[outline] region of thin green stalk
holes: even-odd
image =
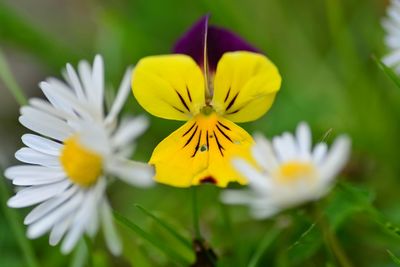
[[[192,248],[192,243],[180,234],[172,227],[164,221],[153,214],[140,205],[139,204],[135,204],[136,207],[145,214],[151,218],[155,221],[162,227],[179,241],[186,247],[191,250]]]
[[[191,188],[192,192],[192,202],[193,220],[193,225],[195,233],[195,239],[199,240],[203,240],[202,239],[199,222],[198,204],[197,201],[197,186],[196,188],[195,186]]]
[[[94,266],[93,261],[93,243],[89,236],[86,236],[85,234],[84,238],[85,244],[87,248],[87,252],[88,258],[87,256],[88,267],[92,267]]]
[[[258,266],[258,263],[267,250],[283,229],[276,227],[278,226],[274,226],[273,228],[266,232],[266,233],[261,240],[258,245],[256,249],[249,262],[248,267],[254,267]]]
[[[72,259],[69,265],[69,267],[82,267],[86,265],[88,255],[88,251],[87,247],[83,241],[81,240],[78,244],[72,256]]]
[[[353,266],[350,260],[341,245],[335,233],[329,225],[327,220],[324,215],[324,212],[322,211],[320,206],[314,203],[313,207],[314,211],[314,215],[316,219],[316,223],[320,221],[319,225],[324,234],[325,240],[325,242],[327,246],[331,251],[337,260],[340,265],[340,266],[345,267],[354,267]]]
[[[161,241],[161,240],[145,231],[137,225],[119,213],[115,211],[113,213],[116,221],[121,224],[128,228],[137,234],[145,240],[146,240],[155,247],[166,254],[166,255],[170,257],[170,259],[181,265],[187,266],[188,264],[187,259],[178,253],[172,248],[167,244]]]
[[[7,200],[10,196],[7,186],[5,182],[5,178],[0,174],[0,194],[1,206],[5,215],[6,219],[15,235],[18,245],[19,245],[26,262],[26,266],[31,267],[38,267],[40,266],[37,260],[33,249],[29,240],[25,236],[23,227],[20,219],[16,211],[7,207],[6,204]],[[3,173],[3,171],[0,167],[0,172]]]
[[[0,51],[0,78],[13,96],[17,102],[20,106],[27,104],[27,99],[22,90],[17,83],[9,68],[8,64],[1,50]]]
[[[329,246],[337,259],[339,263],[342,267],[353,267],[352,263],[351,263],[346,254],[335,234],[332,230],[326,228],[326,232],[325,232]]]

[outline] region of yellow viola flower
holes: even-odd
[[[227,30],[208,25],[208,17],[203,17],[178,41],[174,49],[175,54],[145,57],[139,61],[133,73],[132,86],[133,93],[140,105],[152,115],[171,120],[187,121],[186,123],[162,141],[154,150],[149,163],[156,167],[155,181],[178,187],[187,187],[204,183],[212,183],[225,188],[229,182],[247,183],[246,179],[239,174],[229,163],[233,155],[250,159],[250,148],[254,142],[251,136],[234,122],[246,122],[256,120],[269,110],[281,85],[281,78],[275,65],[267,58],[238,37]]]

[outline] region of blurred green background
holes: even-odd
[[[249,217],[244,207],[223,207],[218,200],[219,189],[204,185],[198,190],[202,233],[218,256],[218,266],[247,266],[263,235],[277,223],[286,225],[261,258],[259,266],[345,266],[338,258],[338,250],[346,254],[354,266],[397,266],[386,250],[400,256],[400,238],[395,227],[385,224],[385,220],[400,224],[399,180],[400,176],[399,152],[400,144],[400,90],[377,66],[371,55],[380,57],[386,53],[383,43],[384,33],[380,24],[388,1],[376,0],[229,0],[206,0],[194,1],[172,0],[97,1],[1,0],[0,5],[0,46],[16,79],[28,96],[42,96],[37,84],[49,76],[60,76],[60,71],[68,61],[74,65],[82,58],[92,60],[97,52],[105,57],[106,74],[111,88],[116,88],[126,67],[148,55],[169,53],[174,41],[200,17],[208,12],[212,14],[211,23],[231,29],[265,52],[278,67],[283,78],[282,88],[272,109],[259,121],[241,125],[251,133],[257,131],[271,137],[284,131],[293,131],[299,121],[309,121],[317,142],[329,130],[328,143],[341,133],[348,133],[353,139],[353,156],[340,179],[340,184],[318,206],[323,213],[326,223],[318,223],[307,205],[284,213],[273,219],[256,222]],[[190,260],[195,256],[183,248],[152,220],[133,205],[138,203],[168,222],[189,239],[193,236],[190,189],[178,189],[160,185],[150,190],[130,189],[117,181],[108,191],[114,208]],[[94,243],[93,266],[176,266],[177,264],[147,242],[123,227],[118,227],[124,239],[125,251],[121,258],[113,258],[105,251],[101,233]],[[12,189],[8,182],[2,182],[0,218],[0,267],[28,266],[18,238],[22,225],[22,219],[28,210],[13,211],[5,207],[5,202]],[[13,153],[21,146],[20,137],[26,130],[17,122],[18,105],[0,80],[0,163],[3,168],[15,163]],[[82,242],[70,256],[61,255],[58,248],[49,247],[47,235],[37,240],[22,241],[35,256],[40,266],[86,266],[87,253]],[[147,161],[157,143],[182,124],[149,116],[152,122],[150,129],[140,140],[135,158]],[[131,96],[123,112],[138,114],[145,113]],[[386,217],[382,220],[371,214],[371,204]],[[21,225],[12,225],[9,217],[18,219]]]

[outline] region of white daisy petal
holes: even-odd
[[[27,163],[45,166],[50,167],[60,167],[59,159],[57,157],[45,154],[37,151],[30,148],[24,147],[17,151],[15,154],[16,159],[17,159],[22,162]]]
[[[121,125],[114,135],[113,138],[113,145],[118,148],[125,146],[131,142],[131,140],[135,139],[143,133],[148,128],[149,122],[146,116],[138,116],[133,119],[126,120],[121,123]]]
[[[105,123],[108,124],[112,123],[116,118],[118,114],[122,108],[128,96],[131,89],[131,77],[133,69],[132,68],[128,68],[125,73],[119,88],[118,93],[114,101],[109,113],[105,119]]]
[[[19,186],[42,185],[51,184],[57,182],[58,182],[66,178],[64,173],[63,175],[50,177],[37,177],[33,179],[31,178],[33,177],[20,177],[13,179],[13,184]]]
[[[75,119],[76,115],[75,114],[67,113],[63,110],[57,109],[48,102],[42,99],[41,99],[34,98],[29,100],[29,104],[33,107],[48,114],[50,114],[56,117],[64,120],[68,120]]]
[[[394,71],[398,74],[400,74],[400,5],[398,1],[392,0],[389,5],[387,9],[387,17],[382,20],[382,26],[386,33],[384,41],[389,51],[386,56],[382,58],[383,63],[388,66],[394,68]]]
[[[6,178],[13,180],[15,179],[22,178],[29,178],[36,177],[33,179],[33,185],[35,179],[55,179],[61,177],[65,177],[65,173],[60,169],[58,168],[50,168],[42,166],[23,165],[19,165],[17,166],[13,166],[6,169],[4,174]]]
[[[65,218],[72,212],[76,210],[81,206],[84,195],[83,191],[76,194],[72,198],[65,202],[52,212],[44,216],[37,221],[32,224],[28,227],[27,234],[28,237],[33,239],[41,236],[47,232],[57,223],[61,222]]]
[[[120,240],[117,234],[114,223],[113,222],[111,209],[107,201],[103,199],[103,201],[100,208],[100,214],[102,222],[104,235],[106,242],[107,246],[113,255],[117,256],[121,254],[122,252],[122,245]]]
[[[93,79],[93,83],[94,87],[92,88],[95,92],[94,93],[95,99],[94,97],[95,104],[98,110],[99,114],[103,114],[103,109],[104,89],[104,65],[102,57],[100,55],[96,55],[94,60],[93,67],[93,71],[92,75]]]
[[[154,169],[149,165],[144,163],[132,161],[127,160],[118,158],[113,158],[108,160],[106,167],[107,171],[111,174],[116,176],[125,182],[136,186],[145,187],[152,186],[154,183],[153,179],[154,175]]]
[[[309,127],[307,123],[301,122],[297,128],[296,135],[299,151],[300,157],[304,159],[305,160],[309,160],[310,153],[311,147],[311,132]]]
[[[44,201],[59,194],[65,190],[69,185],[70,187],[71,182],[67,180],[58,182],[47,185],[34,186],[20,190],[17,194],[9,199],[7,203],[8,206],[14,208],[27,207]]]
[[[70,253],[76,244],[82,236],[90,220],[91,209],[93,206],[93,192],[92,190],[86,193],[82,202],[77,211],[69,229],[62,243],[61,248],[61,252],[65,254]]]
[[[320,171],[323,178],[322,178],[324,182],[328,182],[336,175],[341,171],[345,164],[348,160],[350,154],[351,140],[346,136],[340,136],[334,143],[331,149],[327,155],[326,158],[320,167]]]
[[[68,216],[56,224],[54,226],[51,230],[49,238],[49,244],[53,246],[57,245],[61,240],[69,228],[71,224],[72,220],[72,215],[70,215]]]
[[[49,78],[46,83],[41,81],[40,86],[43,92],[49,100],[51,99],[55,99],[58,107],[66,112],[71,114],[78,113],[81,118],[88,120],[92,120],[91,116],[87,109],[79,101],[68,86],[59,80],[54,78]]]
[[[254,134],[254,139],[257,145],[252,147],[252,151],[254,158],[261,167],[262,167],[269,172],[273,171],[277,168],[278,164],[277,160],[273,152],[272,146],[270,142],[260,134]]]
[[[315,147],[312,154],[312,157],[314,164],[319,165],[324,159],[327,153],[328,147],[326,143],[320,142],[322,143],[318,143]]]
[[[251,204],[255,197],[254,193],[250,191],[246,190],[224,190],[221,194],[220,198],[223,203],[228,204]]]
[[[90,220],[89,220],[87,226],[86,224],[86,229],[89,236],[93,237],[98,230],[99,226],[99,218],[98,207],[100,204],[104,196],[104,193],[106,185],[106,181],[104,177],[101,177],[100,180],[95,186],[92,190],[94,190],[93,191],[90,202],[89,213]]]
[[[78,191],[78,187],[76,186],[72,186],[61,194],[44,202],[37,206],[26,216],[24,220],[24,224],[28,225],[33,223],[66,201],[71,197]]]
[[[400,49],[398,50],[393,52],[382,58],[383,63],[388,66],[397,66],[400,61]],[[399,40],[394,41],[394,43],[400,43],[400,35],[398,39]],[[391,43],[390,39],[389,41],[388,39],[388,43]]]
[[[249,190],[227,190],[221,194],[221,201],[227,204],[240,204],[249,206],[252,218],[261,219],[273,216],[281,210],[301,204],[305,202],[317,200],[328,192],[331,187],[332,180],[344,166],[348,159],[350,151],[350,138],[341,136],[335,142],[328,153],[326,143],[318,143],[312,151],[311,144],[311,133],[307,123],[300,123],[297,128],[295,138],[291,133],[286,133],[273,139],[273,151],[267,139],[259,135],[255,137],[256,143],[252,149],[253,158],[258,162],[257,168],[243,159],[236,159],[232,162],[235,169],[241,173],[249,182]]]
[[[83,103],[86,101],[86,97],[82,88],[81,83],[77,74],[74,68],[69,64],[67,64],[66,69],[68,78],[72,88],[73,88],[78,99]]]
[[[125,74],[115,101],[109,113],[104,113],[104,64],[101,56],[96,56],[92,68],[87,61],[81,61],[78,65],[78,74],[69,63],[63,73],[65,82],[55,78],[50,78],[39,84],[48,101],[41,99],[30,99],[28,105],[21,108],[19,121],[27,128],[38,134],[23,134],[22,141],[26,146],[15,152],[15,157],[26,165],[14,166],[6,169],[5,176],[15,184],[24,187],[8,200],[8,206],[18,208],[36,205],[23,221],[28,225],[27,237],[36,238],[48,232],[50,245],[61,244],[61,252],[70,253],[84,233],[94,238],[100,227],[104,232],[107,245],[113,254],[120,255],[122,247],[113,224],[111,212],[105,193],[109,175],[121,177],[123,181],[142,187],[153,185],[154,169],[147,164],[130,161],[126,159],[136,146],[134,141],[149,126],[146,117],[138,117],[124,121],[119,126],[117,119],[130,90],[130,68]]]
[[[96,104],[95,103],[96,96],[93,94],[95,93],[93,89],[94,85],[92,79],[92,71],[90,65],[87,61],[80,61],[78,65],[78,70],[87,98],[87,100],[89,104],[88,108],[90,108],[94,114],[95,113],[96,113],[95,108]],[[95,114],[98,116],[100,114]]]
[[[249,183],[249,185],[253,190],[258,191],[262,191],[264,192],[270,190],[271,186],[270,180],[266,178],[266,177],[245,161],[240,159],[236,159],[232,161],[233,166],[245,177],[246,177]]]
[[[38,112],[32,111],[35,109],[29,109],[30,113],[27,112],[29,110],[25,109],[24,111],[28,113],[22,114],[19,118],[20,123],[29,129],[33,131],[51,138],[61,141],[63,140],[72,134],[72,130],[65,122],[54,117],[46,114],[42,112]]]
[[[60,150],[63,148],[62,144],[53,141],[43,137],[37,135],[29,134],[24,134],[21,139],[24,144],[29,147],[39,152],[50,155],[55,156],[59,156],[60,154]]]

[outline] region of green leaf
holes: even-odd
[[[400,266],[400,259],[396,256],[389,250],[387,250],[387,252],[393,261],[395,263]]]
[[[365,211],[369,210],[374,196],[369,190],[361,187],[356,186],[346,183],[341,183],[337,185],[337,186],[333,194],[325,208],[325,212],[329,223],[333,230],[337,229],[345,222],[347,218],[358,212]]]
[[[190,241],[189,241],[175,230],[175,229],[165,222],[140,205],[139,204],[135,204],[136,207],[145,214],[151,218],[156,222],[163,228],[178,240],[186,247],[191,250],[192,250],[192,245]]]
[[[398,88],[400,88],[400,78],[392,69],[387,66],[380,60],[375,56],[372,56],[374,60],[380,69],[395,83]]]
[[[114,218],[121,224],[133,231],[137,234],[142,238],[146,240],[150,243],[168,256],[172,260],[181,265],[187,266],[189,263],[184,257],[177,253],[169,246],[156,237],[148,233],[141,228],[130,220],[124,216],[115,211],[114,212]]]

